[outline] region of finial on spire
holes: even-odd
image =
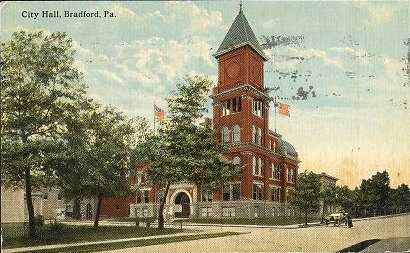
[[[240,13],[242,10],[242,0],[241,0],[239,5],[240,7]]]

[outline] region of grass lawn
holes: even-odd
[[[106,251],[126,248],[137,247],[141,247],[145,246],[163,244],[175,242],[195,240],[211,238],[241,234],[242,233],[230,232],[224,232],[220,233],[204,234],[191,235],[175,236],[167,238],[155,239],[145,239],[128,241],[124,242],[104,243],[92,245],[76,246],[52,249],[47,249],[27,251],[32,253],[37,252],[47,253],[68,252],[91,252]]]
[[[299,224],[304,223],[304,217],[286,216],[276,216],[278,217],[264,218],[256,218],[252,219],[238,218],[214,219],[187,219],[186,222],[198,223],[211,224],[224,224],[247,225],[260,225],[275,226],[288,225]],[[319,222],[321,218],[308,218],[308,222]]]
[[[28,227],[3,227],[3,248],[12,248],[33,246],[55,244],[92,241],[106,240],[126,238],[151,236],[156,235],[171,234],[180,232],[182,230],[176,229],[169,229],[159,230],[156,228],[152,228],[129,226],[102,226],[95,228],[91,226],[65,225],[67,224],[56,223],[58,224],[48,224],[38,230],[38,235],[34,238],[28,238]]]

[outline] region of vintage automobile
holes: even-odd
[[[333,223],[334,226],[339,226],[346,223],[346,221],[347,213],[333,213],[331,214],[325,218],[325,222],[326,226],[327,226],[332,223]]]

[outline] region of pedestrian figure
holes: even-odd
[[[353,227],[351,215],[350,217],[350,213],[349,215],[348,213],[347,218],[348,227],[351,228]]]
[[[343,217],[344,223],[345,221],[345,226],[348,226],[348,213],[344,213]]]

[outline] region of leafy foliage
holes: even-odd
[[[57,171],[57,175],[59,179],[59,184],[64,195],[68,198],[98,197],[98,207],[103,195],[121,195],[130,192],[130,186],[127,175],[129,175],[131,157],[131,153],[135,145],[135,136],[137,129],[142,124],[136,124],[136,121],[129,119],[112,107],[101,108],[99,105],[92,105],[89,109],[83,112],[78,119],[69,123],[67,127],[69,130],[65,136],[66,143],[63,157],[60,161]],[[98,225],[99,207],[97,211],[95,222],[96,226]]]
[[[320,192],[321,184],[320,179],[318,175],[312,172],[306,172],[298,174],[297,185],[295,190],[289,192],[289,200],[290,204],[296,207],[305,214],[305,223],[307,226],[307,217],[309,213],[313,213],[318,211],[320,207]]]
[[[322,218],[322,223],[324,220],[324,218],[326,207],[332,205],[336,203],[337,199],[336,200],[337,193],[337,189],[335,185],[331,184],[322,184],[321,191],[321,200],[323,201]]]
[[[55,172],[52,166],[57,159],[56,152],[62,146],[61,137],[66,131],[67,121],[76,117],[77,113],[86,101],[84,97],[85,93],[85,86],[82,81],[81,73],[74,66],[74,50],[72,46],[72,40],[64,33],[58,33],[46,34],[42,31],[31,33],[19,31],[14,33],[9,41],[1,44],[0,70],[2,74],[1,91],[1,100],[2,108],[1,112],[2,164],[2,183],[9,186],[20,187],[25,187],[31,236],[35,235],[34,209],[31,198],[32,188],[51,187],[55,182]]]
[[[360,216],[364,217],[368,216],[381,215],[406,212],[410,211],[410,192],[409,188],[406,184],[402,184],[395,189],[391,189],[389,185],[389,174],[384,170],[382,173],[378,172],[369,179],[363,179],[361,185],[353,190],[349,190],[347,186],[337,187],[337,192],[336,204],[344,211],[351,213],[355,216],[359,217]]]
[[[238,175],[240,168],[232,165],[223,154],[223,149],[219,146],[215,145],[214,138],[214,131],[209,127],[198,126],[196,123],[203,115],[206,110],[204,104],[207,98],[211,85],[211,81],[207,78],[195,76],[197,77],[186,77],[183,82],[177,84],[177,89],[167,100],[170,109],[169,114],[169,121],[164,122],[156,134],[148,134],[144,140],[139,145],[138,152],[139,160],[144,160],[150,164],[150,168],[147,172],[147,179],[153,185],[159,188],[165,187],[165,197],[160,205],[158,213],[159,222],[158,227],[163,229],[163,208],[170,184],[181,182],[189,182],[200,186],[212,188],[218,186],[230,179]]]

